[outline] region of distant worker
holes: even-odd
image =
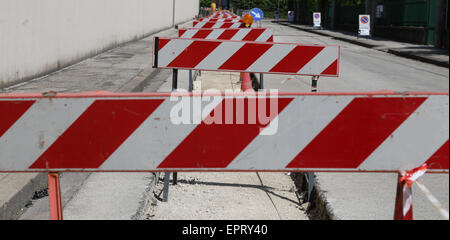
[[[217,3],[212,3],[211,6],[212,12],[216,12],[217,9],[215,8],[217,7],[216,4]]]

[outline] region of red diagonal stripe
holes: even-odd
[[[356,98],[304,149],[295,158],[286,168],[356,168],[406,120],[427,98]]]
[[[183,35],[187,30],[185,29],[179,29],[179,37],[182,37]]]
[[[159,39],[158,44],[158,51],[159,51],[171,40],[169,39]]]
[[[204,39],[214,30],[206,30],[200,29],[202,30],[198,30],[196,34],[193,34],[195,35],[191,38],[195,38]]]
[[[97,100],[46,150],[36,162],[31,165],[29,169],[45,169],[49,168],[58,169],[74,168],[79,169],[87,168],[92,169],[98,168],[142,123],[164,100]]]
[[[202,28],[211,28],[217,23],[215,22],[208,22],[201,27]]]
[[[449,140],[447,140],[445,144],[441,146],[439,150],[431,157],[427,160],[426,164],[427,163],[429,167],[429,169],[448,170],[449,168]]]
[[[259,134],[262,128],[266,127],[268,124],[263,125],[258,122],[258,124],[249,124],[248,105],[248,99],[245,99],[245,124],[225,124],[225,100],[217,106],[210,116],[206,119],[157,167],[161,168],[226,168]],[[204,123],[211,120],[211,116],[218,112],[222,112],[222,124],[218,124],[214,123],[209,125]],[[278,114],[294,99],[290,98],[282,98],[278,100]],[[266,101],[267,111],[270,111],[270,99],[263,99]],[[233,99],[234,109],[236,109],[237,100]],[[234,114],[234,123],[238,123],[236,120],[236,114]]]
[[[239,30],[240,29],[228,29],[224,31],[218,38],[220,40],[231,40],[234,36],[235,35],[236,35]]]
[[[261,34],[266,30],[264,29],[253,29],[241,40],[244,41],[253,41],[257,40],[258,37],[262,35]]]
[[[338,75],[338,60],[335,61],[326,69],[320,74],[324,75]]]
[[[221,42],[203,41],[195,41],[187,47],[183,52],[168,65],[168,67],[193,68],[196,66],[210,54],[215,48],[221,44]]]
[[[294,49],[284,58],[276,65],[268,72],[289,73],[297,73],[309,62],[319,53],[326,47],[320,46],[298,46]]]
[[[226,70],[246,70],[270,48],[273,46],[269,44],[247,43],[242,47],[225,62],[219,69]]]
[[[223,23],[221,27],[219,28],[228,28],[232,27],[235,23],[231,22],[232,23]]]
[[[0,101],[0,137],[23,115],[34,103],[36,101]]]

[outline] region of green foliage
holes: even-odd
[[[215,1],[211,0],[200,0],[200,6],[203,7],[211,7],[211,4]]]
[[[339,2],[341,6],[355,6],[365,4],[365,0],[340,0]]]
[[[231,0],[231,4],[233,8],[244,9],[260,8],[261,9],[265,12],[273,12],[277,10],[277,8],[278,0]],[[287,0],[279,0],[280,10],[281,11],[287,11]]]
[[[273,16],[278,7],[278,0],[229,0],[230,2],[230,7],[234,9],[250,10],[250,9],[255,8],[259,8],[264,11],[265,16],[269,17]],[[279,7],[281,16],[283,16],[287,15],[288,7],[288,0],[279,0]],[[203,7],[210,7],[212,2],[216,2],[213,0],[200,0],[200,5]]]

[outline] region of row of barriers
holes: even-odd
[[[412,219],[411,186],[424,172],[449,174],[449,94],[425,92],[398,93],[389,91],[349,93],[282,93],[264,90],[259,91],[217,92],[125,93],[92,92],[88,93],[0,94],[0,172],[48,172],[51,219],[63,219],[58,173],[63,172],[269,172],[399,172],[395,219]],[[304,75],[313,77],[313,91],[319,76],[339,77],[340,48],[336,46],[306,45],[273,42],[273,31],[266,29],[203,29],[179,29],[179,38],[155,38],[153,64],[155,68],[174,69],[173,90],[177,88],[177,70],[239,72],[246,76],[250,73]],[[234,17],[231,13],[216,12],[204,21],[215,18]]]

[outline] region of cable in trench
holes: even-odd
[[[264,190],[271,202],[274,208],[275,209],[280,220],[283,220],[281,215],[280,215],[279,211],[274,202],[268,191],[264,188],[264,185],[262,180],[258,172],[256,172],[256,174],[260,182],[260,183]]]

